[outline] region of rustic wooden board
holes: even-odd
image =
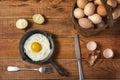
[[[14,38],[21,38],[25,32],[26,32],[33,29],[38,29],[46,31],[57,37],[59,36],[60,37],[69,37],[74,36],[75,31],[74,28],[74,27],[71,20],[69,19],[47,19],[47,21],[44,25],[40,25],[33,23],[34,22],[30,19],[28,19],[29,23],[29,27],[25,30],[21,30],[17,29],[15,25],[18,18],[3,18],[1,19],[0,20],[1,25],[0,30],[1,30],[0,32],[0,36],[1,34],[0,38],[11,38],[9,39]]]
[[[114,58],[116,59],[120,58],[120,48],[119,50],[120,42],[119,44],[120,38],[83,38],[81,39],[80,37],[81,50],[82,54],[82,58],[85,58],[89,55],[87,54],[92,52],[90,51],[86,48],[86,44],[90,41],[96,41],[98,45],[98,50],[102,50],[101,51],[99,58],[103,59],[104,58],[102,54],[103,50],[107,48],[109,48],[114,49],[112,50],[116,53],[115,54]],[[54,58],[58,58],[63,59],[63,58],[67,59],[71,59],[75,58],[74,43],[74,38],[72,37],[70,38],[52,38],[54,39],[55,47],[54,56],[53,54]],[[19,49],[19,43],[20,39],[0,39],[0,51],[1,55],[0,58],[20,58]]]
[[[21,30],[17,29],[15,25],[18,18],[1,18],[0,21],[1,25],[0,30],[0,36],[1,34],[0,38],[18,38],[22,37],[24,33],[30,30],[34,29],[38,29],[46,31],[50,33],[55,37],[74,37],[75,32],[74,27],[74,26],[71,19],[47,19],[46,23],[44,25],[40,25],[33,23],[34,22],[30,19],[28,19],[29,23],[29,27],[25,30]],[[92,36],[89,38],[94,37],[99,37],[97,38],[104,37],[111,38],[111,37],[115,38],[113,37],[119,37],[120,33],[120,26],[119,28],[120,23],[118,22],[119,23],[115,23],[115,25],[111,28],[105,31],[100,34],[99,34],[96,36]]]
[[[74,42],[74,33],[75,35],[76,31],[74,28],[74,24],[72,23],[71,16],[71,12],[72,6],[76,0],[0,0],[0,80],[2,80],[7,79],[5,80],[12,79],[10,80],[17,79],[30,80],[30,79],[34,80],[39,79],[45,79],[50,80],[48,79],[73,80],[78,80],[78,72],[77,63],[75,59]],[[87,38],[82,36],[79,39],[81,47],[82,58],[83,60],[82,65],[83,63],[83,69],[85,76],[86,80],[120,80],[120,69],[119,71],[120,65],[120,42],[120,21],[116,22],[113,27],[107,30],[96,36],[92,36]],[[55,49],[54,53],[53,58],[55,58],[56,62],[66,70],[69,72],[68,76],[64,77],[59,76],[59,75],[53,67],[49,63],[45,64],[37,65],[32,64],[22,61],[21,57],[19,53],[19,42],[22,36],[28,31],[32,30],[34,29],[38,29],[46,31],[52,34],[53,36],[54,41],[55,45]],[[96,41],[98,44],[98,48],[102,51],[106,48],[110,48],[114,50],[115,55],[113,59],[105,59],[101,53],[98,60],[94,66],[92,67],[87,63],[86,58],[87,54],[91,52],[85,48],[88,41]],[[53,70],[51,74],[41,74],[38,72],[34,71],[30,71],[10,72],[6,71],[7,66],[9,66],[12,65],[22,67],[38,68],[41,66],[47,66],[52,67]],[[25,30],[20,30],[15,27],[15,23],[19,18],[23,18],[27,19],[29,23],[29,27]],[[46,20],[45,24],[41,25],[35,24],[32,20],[32,19],[33,14],[40,13],[44,15],[46,19]]]
[[[74,2],[74,0],[57,0],[59,1],[55,0],[26,0],[28,1],[18,0],[15,1],[11,0],[6,0],[4,1],[0,1],[0,17],[5,17],[9,18],[14,17],[18,17],[31,18],[32,15],[36,13],[40,13],[45,15],[48,18],[70,18],[68,17],[70,14],[71,10],[70,6],[72,6]]]
[[[73,79],[77,80],[78,78],[78,73],[77,64],[75,59],[67,60],[69,59],[57,59],[56,62],[60,64],[58,65],[62,65],[60,66],[63,67],[66,71],[67,72],[70,74],[64,77],[59,76],[59,75],[56,71],[51,65],[51,64],[47,63],[49,64],[36,65],[25,62],[20,59],[9,59],[3,60],[5,59],[1,60],[0,61],[0,78],[5,79],[61,79],[68,80]],[[110,80],[114,78],[120,78],[119,73],[120,75],[120,68],[119,70],[120,66],[120,59],[113,60],[109,59],[108,60],[104,59],[99,59],[101,60],[98,60],[96,64],[93,67],[89,66],[89,65],[84,59],[83,62],[83,69],[84,75],[86,79],[104,79],[109,80],[110,78]],[[52,68],[52,72],[49,74],[42,74],[36,71],[24,71],[13,72],[9,72],[6,70],[7,66],[13,66],[24,67],[35,68],[39,68],[41,66],[51,67]],[[29,74],[27,73],[29,72]]]

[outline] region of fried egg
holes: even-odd
[[[25,52],[28,57],[34,61],[39,61],[45,59],[49,54],[51,50],[50,49],[50,45],[49,41],[47,37],[41,34],[37,33],[32,35],[25,41],[24,48]]]

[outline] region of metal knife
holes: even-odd
[[[81,61],[82,63],[81,59],[82,60],[80,52],[79,40],[78,36],[79,38],[78,34],[76,34],[74,39],[75,49],[76,56],[78,64],[79,74],[79,80],[84,80],[84,77],[82,69],[82,64]]]

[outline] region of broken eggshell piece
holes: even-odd
[[[91,41],[87,43],[87,49],[91,51],[94,51],[97,47],[97,43],[95,41]]]
[[[112,58],[114,55],[114,53],[112,49],[108,48],[103,51],[103,56],[106,58]]]

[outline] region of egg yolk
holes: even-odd
[[[37,42],[33,42],[31,46],[31,50],[34,52],[39,52],[42,48],[41,44]]]

